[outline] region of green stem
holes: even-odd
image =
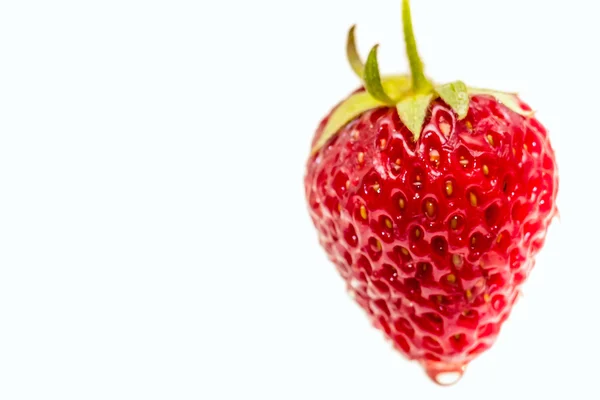
[[[431,85],[425,76],[423,65],[419,56],[413,30],[411,14],[409,0],[403,0],[402,5],[402,16],[406,49],[407,56],[409,61],[413,85],[413,89],[416,93],[430,88]]]

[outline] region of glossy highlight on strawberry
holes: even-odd
[[[319,125],[313,140],[313,151],[308,160],[305,178],[305,190],[311,218],[318,232],[320,243],[347,283],[348,291],[399,352],[423,365],[431,378],[442,384],[442,374],[455,373],[459,379],[467,364],[493,344],[535,262],[534,257],[542,248],[547,230],[557,211],[555,204],[558,187],[558,176],[554,153],[545,128],[531,115],[529,107],[514,95],[512,107],[485,91],[467,96],[468,109],[463,115],[445,101],[449,98],[439,93],[426,104],[418,134],[403,121],[400,107],[380,103],[353,117],[324,142],[322,136],[340,104]],[[366,93],[362,87],[350,97]]]

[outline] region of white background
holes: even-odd
[[[378,41],[383,73],[407,71],[400,26],[400,1],[379,0],[309,1],[6,1],[0,2],[0,399],[430,399],[518,398],[522,396],[597,399],[599,286],[598,199],[598,63],[595,53],[600,32],[595,2],[586,0],[556,1],[520,0],[413,0],[414,25],[428,74],[439,82],[462,79],[472,85],[519,91],[549,129],[559,162],[561,221],[556,221],[522,298],[493,349],[471,364],[463,380],[452,388],[440,388],[429,382],[418,365],[402,359],[345,294],[343,283],[319,246],[304,203],[303,174],[311,137],[320,118],[358,84],[344,58],[346,28],[358,22],[358,44],[363,54]]]

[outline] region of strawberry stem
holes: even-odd
[[[431,84],[425,76],[424,73],[424,68],[421,60],[419,56],[415,39],[412,23],[412,21],[409,0],[403,0],[402,5],[402,16],[406,51],[409,61],[414,92],[420,92],[428,90],[431,88]]]

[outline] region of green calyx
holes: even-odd
[[[431,82],[424,73],[424,68],[418,53],[413,30],[409,0],[402,0],[402,16],[406,51],[410,67],[410,75],[400,75],[381,77],[377,58],[378,44],[372,48],[364,64],[357,50],[355,38],[355,26],[351,27],[348,33],[346,49],[348,60],[353,70],[363,83],[365,90],[349,97],[333,111],[323,131],[313,149],[313,153],[319,150],[345,125],[366,111],[382,107],[395,107],[401,121],[411,132],[415,141],[419,139],[427,113],[432,101],[440,97],[456,114],[459,121],[468,115],[470,97],[476,95],[490,95],[511,110],[523,116],[530,117],[534,112],[522,108],[515,94],[485,89],[469,87],[461,81],[438,85]]]

